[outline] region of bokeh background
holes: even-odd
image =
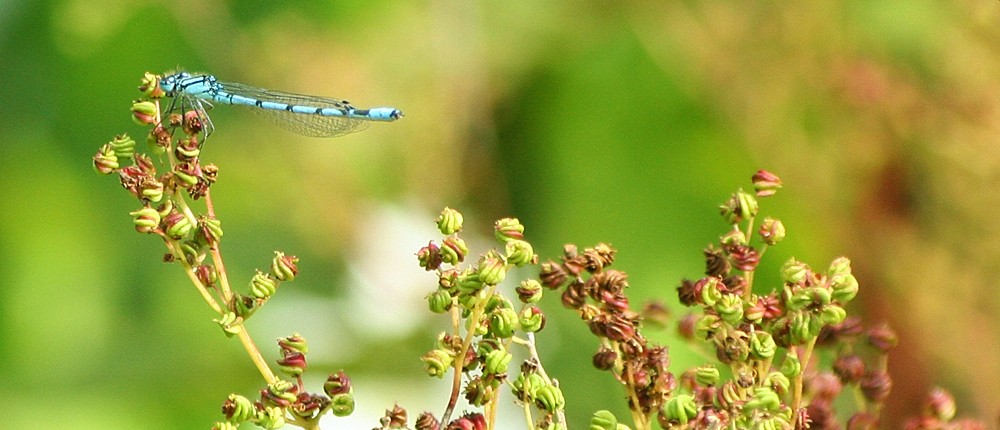
[[[1000,225],[995,221],[1000,199],[1000,3],[995,1],[611,2],[365,1],[359,2],[3,0],[0,4],[0,286],[0,413],[7,428],[206,428],[219,417],[219,405],[231,391],[253,396],[261,381],[235,340],[226,340],[177,266],[161,263],[162,243],[132,231],[128,212],[137,206],[112,177],[95,175],[89,159],[100,145],[122,131],[143,137],[127,112],[142,73],[184,68],[265,87],[346,98],[362,106],[395,106],[407,114],[403,120],[333,141],[290,135],[242,109],[218,107],[211,113],[217,129],[202,156],[223,169],[213,195],[227,235],[222,245],[231,278],[240,286],[278,250],[300,256],[302,272],[249,325],[270,360],[277,357],[271,339],[298,331],[309,339],[315,377],[344,367],[354,379],[360,409],[350,418],[327,422],[328,428],[370,428],[395,401],[412,412],[443,410],[447,383],[423,377],[419,360],[446,322],[424,311],[423,299],[435,280],[417,268],[413,253],[436,235],[431,221],[444,205],[462,209],[474,251],[485,251],[493,219],[517,215],[542,258],[557,258],[564,242],[588,246],[604,240],[619,248],[618,268],[629,272],[634,299],[662,298],[679,314],[674,286],[702,272],[701,249],[725,230],[716,207],[761,167],[784,178],[787,188],[763,203],[763,212],[782,219],[790,232],[787,241],[767,253],[759,283],[774,282],[779,264],[792,255],[821,269],[838,255],[850,256],[863,289],[853,308],[871,323],[888,321],[900,334],[900,346],[889,359],[896,385],[886,413],[886,429],[917,412],[924,393],[937,384],[953,390],[962,416],[978,416],[996,428],[1000,380]],[[596,341],[554,295],[545,299],[550,323],[539,337],[544,362],[566,389],[571,427],[580,428],[594,410],[614,405],[622,413],[620,388],[589,365]],[[657,338],[672,345],[675,371],[702,362],[666,331]]]

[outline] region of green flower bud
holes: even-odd
[[[157,124],[157,109],[155,103],[148,101],[138,100],[133,103],[131,109],[134,122],[141,126]]]
[[[783,240],[786,234],[785,227],[781,221],[766,216],[759,229],[759,233],[761,237],[767,245],[775,245]]]
[[[494,226],[496,238],[501,242],[506,242],[513,239],[519,240],[523,238],[524,227],[517,218],[504,218],[497,221]]]
[[[506,373],[509,364],[513,357],[510,353],[502,349],[498,349],[489,352],[486,356],[484,362],[484,371],[485,373],[497,375]]]
[[[298,271],[297,264],[300,260],[295,256],[286,256],[284,253],[276,251],[275,256],[272,261],[270,274],[276,279],[280,281],[293,281],[297,275]]]
[[[481,281],[480,274],[473,270],[470,269],[463,272],[456,278],[455,283],[458,290],[461,295],[472,296],[476,294],[484,287],[484,283]]]
[[[857,280],[853,274],[848,273],[844,274],[836,275],[830,278],[830,284],[832,291],[832,299],[841,304],[845,304],[851,301],[857,294],[859,289],[859,285]]]
[[[447,351],[440,349],[433,349],[422,357],[421,360],[424,364],[425,372],[430,376],[439,378],[443,378],[450,368],[453,363],[454,357]]]
[[[789,327],[790,344],[797,345],[803,344],[813,337],[811,324],[813,319],[809,313],[805,312],[797,312],[791,316]]]
[[[828,269],[828,277],[832,278],[836,277],[840,275],[847,275],[852,273],[851,262],[849,258],[845,257],[838,257],[832,261]]]
[[[737,325],[741,322],[743,315],[743,302],[740,296],[733,294],[721,294],[720,298],[715,304],[714,308],[719,314],[723,321],[731,325]]]
[[[162,219],[165,229],[165,233],[171,238],[175,240],[179,240],[188,236],[194,227],[193,223],[181,213],[175,211],[172,212]]]
[[[748,245],[749,243],[745,234],[741,230],[733,229],[728,231],[720,237],[720,243],[723,245],[742,245],[740,246]]]
[[[537,256],[533,253],[533,249],[530,243],[520,240],[512,239],[507,242],[505,246],[506,255],[508,263],[520,267],[537,261]]]
[[[268,385],[266,389],[261,392],[261,400],[265,405],[270,406],[286,407],[297,400],[298,387],[291,382],[279,379]]]
[[[708,277],[701,291],[702,302],[707,306],[714,306],[722,297],[722,293],[719,288],[720,280],[716,277]]]
[[[253,402],[247,398],[243,396],[235,394],[230,394],[223,406],[222,410],[226,418],[229,422],[238,424],[248,420],[253,417],[256,411]]]
[[[711,365],[704,365],[706,366],[701,366],[695,369],[695,378],[698,384],[705,386],[715,386],[719,381],[720,377],[720,373],[719,369]]]
[[[543,292],[542,286],[540,282],[532,279],[522,281],[516,289],[516,292],[520,301],[526,304],[538,302],[542,296]]]
[[[765,387],[759,387],[754,390],[753,396],[744,404],[743,409],[745,413],[752,411],[758,411],[775,412],[780,408],[781,402],[778,394],[769,388]]]
[[[198,223],[198,239],[200,239],[202,243],[209,245],[217,244],[223,235],[223,231],[221,228],[221,221],[217,219],[205,217],[204,216],[199,218]]]
[[[130,212],[133,217],[133,223],[137,232],[144,233],[150,233],[156,230],[159,226],[161,220],[159,212],[152,208],[148,207],[145,207],[136,211]]]
[[[799,283],[805,280],[809,275],[810,271],[809,266],[791,257],[783,266],[781,270],[782,280],[789,283]]]
[[[764,384],[769,387],[780,395],[787,393],[791,384],[789,378],[780,372],[772,372],[764,379]]]
[[[794,379],[801,375],[802,367],[799,358],[793,353],[789,353],[785,358],[781,368],[781,372],[786,378],[790,379]]]
[[[331,411],[334,416],[341,417],[349,416],[355,410],[355,399],[352,393],[344,393],[331,397]]]
[[[444,241],[440,249],[441,253],[441,262],[452,265],[456,265],[464,261],[469,251],[467,246],[464,240],[458,237],[447,237]]]
[[[534,402],[535,395],[539,388],[548,385],[542,376],[536,373],[520,373],[511,386],[513,395],[518,399],[525,402]]]
[[[298,333],[294,333],[293,335],[277,339],[278,346],[282,351],[289,352],[295,352],[303,354],[308,353],[308,343],[306,339]]]
[[[213,319],[223,330],[227,337],[231,337],[239,333],[242,329],[242,325],[243,319],[232,312],[227,312],[218,319]]]
[[[113,150],[115,155],[119,158],[124,158],[129,159],[134,158],[136,142],[126,134],[122,134],[114,137],[108,144]]]
[[[253,296],[258,298],[265,299],[270,297],[275,293],[277,286],[277,282],[268,275],[258,270],[252,278],[250,282],[250,291]]]
[[[459,211],[446,207],[441,213],[436,220],[437,226],[440,232],[444,235],[451,235],[462,230],[464,217]]]
[[[489,332],[495,336],[502,339],[510,338],[519,326],[518,315],[513,309],[505,308],[500,308],[491,314],[489,322]]]
[[[453,299],[450,293],[446,290],[438,289],[427,296],[428,305],[431,312],[438,314],[444,313],[451,309]]]
[[[164,184],[157,180],[153,179],[145,180],[139,185],[140,193],[139,198],[145,201],[154,202],[161,202],[164,192]]]
[[[819,321],[824,325],[837,325],[844,321],[847,315],[847,313],[845,309],[835,304],[831,304],[824,307],[817,319]]]
[[[750,334],[749,344],[750,348],[750,354],[754,359],[761,360],[773,357],[777,350],[777,346],[770,333],[759,331],[755,331]]]
[[[616,417],[610,412],[606,410],[601,410],[594,413],[589,425],[588,430],[618,430],[618,422]]]
[[[161,76],[150,72],[146,72],[140,82],[139,91],[146,97],[155,99],[157,98],[161,98],[165,95],[165,91],[160,87],[159,83]]]
[[[98,173],[106,175],[112,173],[120,167],[120,164],[113,148],[109,145],[105,143],[92,158],[94,170]]]
[[[174,153],[177,159],[183,162],[189,162],[195,160],[200,154],[200,145],[196,139],[192,138],[185,138],[180,140],[174,150]]]
[[[721,323],[721,319],[718,315],[710,314],[703,314],[698,320],[695,325],[695,332],[699,339],[705,340],[709,338],[713,332],[719,329]]]
[[[684,427],[688,422],[696,417],[698,410],[697,404],[692,396],[684,394],[679,394],[669,399],[663,409],[664,415],[667,421],[677,423]]]
[[[534,393],[535,405],[541,409],[550,412],[555,412],[564,408],[565,404],[565,400],[562,392],[556,385],[547,384],[538,388]]]
[[[217,422],[212,425],[211,430],[238,430],[238,425],[228,422]]]
[[[546,318],[540,309],[536,306],[526,306],[519,314],[519,324],[521,329],[526,332],[531,333],[538,332],[545,326]]]
[[[506,265],[502,258],[491,251],[480,260],[478,267],[479,280],[486,285],[496,285],[504,280],[506,273]]]
[[[179,184],[185,188],[191,187],[198,184],[199,180],[200,172],[195,166],[189,163],[180,163],[174,166],[173,171],[174,176],[179,182]]]
[[[271,407],[266,407],[262,410],[258,410],[256,418],[257,420],[257,425],[265,429],[277,429],[282,427],[285,425],[284,412],[283,408],[275,406]]]

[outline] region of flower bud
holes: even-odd
[[[545,325],[546,319],[545,315],[542,312],[537,306],[526,306],[519,314],[519,324],[521,329],[526,332],[531,333],[537,332],[543,329]]]
[[[497,221],[494,226],[495,235],[498,240],[502,242],[506,242],[513,239],[519,240],[523,238],[524,227],[517,218],[504,218]]]
[[[695,378],[698,384],[705,386],[715,386],[719,381],[720,377],[720,373],[719,369],[711,365],[704,365],[706,366],[701,366],[695,369]]]
[[[215,422],[209,430],[238,430],[238,425],[228,422]]]
[[[781,368],[781,372],[787,379],[793,380],[801,374],[802,370],[801,363],[797,355],[790,353],[785,358]]]
[[[115,153],[114,149],[109,145],[105,143],[92,158],[93,162],[93,166],[96,172],[105,175],[112,173],[120,167],[118,157]]]
[[[414,424],[414,430],[440,430],[440,424],[434,414],[430,412],[424,412],[419,415]]]
[[[686,426],[688,422],[697,416],[698,407],[693,397],[686,394],[678,394],[668,399],[662,410],[665,421],[672,423],[676,423],[682,426]]]
[[[898,343],[898,337],[894,331],[886,324],[882,324],[873,328],[868,331],[868,343],[882,352],[885,353],[894,348]]]
[[[201,114],[200,110],[192,110],[190,111],[184,112],[183,117],[182,129],[187,136],[195,136],[203,131],[206,119]]]
[[[515,288],[519,301],[526,304],[538,302],[542,296],[543,290],[539,281],[532,279],[522,281],[516,289]]]
[[[752,180],[757,197],[765,197],[775,194],[778,189],[782,188],[782,180],[772,173],[765,170],[758,170],[758,172],[753,175]]]
[[[418,260],[419,266],[428,271],[438,270],[443,260],[440,248],[432,241],[420,249],[416,254]]]
[[[441,213],[436,220],[437,226],[440,232],[444,235],[451,235],[460,231],[463,226],[463,216],[459,211],[446,207]]]
[[[834,362],[833,367],[833,371],[840,379],[843,384],[851,384],[857,382],[865,374],[866,367],[862,358],[855,354],[839,355]]]
[[[257,419],[256,425],[265,429],[277,429],[285,426],[284,411],[282,407],[274,406],[265,406],[262,410],[258,410],[255,418]]]
[[[881,403],[887,398],[892,386],[892,382],[890,377],[887,372],[879,370],[866,373],[861,379],[859,385],[864,396],[867,400],[873,403]]]
[[[560,287],[567,279],[567,275],[562,266],[552,261],[547,261],[549,262],[542,263],[539,278],[540,282],[546,287],[550,289],[555,289]]]
[[[596,412],[595,412],[590,422],[588,429],[591,430],[618,430],[618,422],[616,417],[610,412],[606,410],[601,410]]]
[[[190,162],[196,159],[200,154],[200,145],[197,139],[188,137],[180,140],[174,150],[175,157],[180,161],[185,162]]]
[[[227,337],[231,337],[239,333],[242,329],[242,325],[243,319],[232,312],[227,312],[218,319],[213,319],[223,330]]]
[[[282,359],[276,361],[280,370],[284,373],[294,377],[302,376],[307,367],[307,362],[304,354],[300,352],[286,352]]]
[[[789,388],[791,385],[789,378],[780,372],[772,372],[764,379],[765,386],[769,387],[780,395],[787,393]]]
[[[535,405],[541,409],[550,412],[555,412],[564,408],[565,404],[565,400],[562,391],[556,386],[549,383],[538,388],[534,393]]]
[[[143,77],[140,81],[139,90],[146,97],[155,99],[157,98],[161,98],[165,95],[165,91],[160,85],[161,76],[150,72],[145,72]]]
[[[298,273],[297,263],[300,261],[296,256],[286,256],[284,253],[276,251],[275,256],[272,261],[271,270],[271,275],[276,279],[280,281],[293,281]]]
[[[781,270],[782,280],[789,283],[799,283],[805,280],[809,276],[810,272],[809,266],[791,257],[783,266]]]
[[[324,383],[323,388],[325,394],[332,398],[338,395],[344,394],[352,392],[352,386],[350,378],[345,373],[343,370],[339,370],[336,374],[330,374]]]
[[[155,103],[148,101],[139,100],[134,102],[131,108],[134,122],[141,126],[157,124],[157,109]]]
[[[759,228],[759,233],[761,237],[767,245],[774,245],[782,241],[786,234],[785,227],[781,221],[770,217],[766,217]]]
[[[479,281],[486,285],[496,285],[504,280],[506,273],[506,265],[502,258],[491,251],[480,260],[478,267]]]
[[[212,265],[203,264],[197,266],[193,269],[196,277],[201,284],[206,287],[214,286],[218,278],[218,274]]]
[[[505,247],[507,262],[516,266],[519,267],[535,262],[537,257],[533,252],[531,244],[522,240],[512,239],[507,241]]]
[[[835,304],[831,304],[823,307],[821,312],[817,319],[824,325],[837,325],[844,321],[847,315],[846,310],[842,307]]]
[[[198,238],[206,244],[211,245],[217,244],[223,235],[223,231],[221,228],[221,221],[215,218],[201,217],[198,221]]]
[[[424,371],[430,376],[439,378],[443,378],[450,368],[453,363],[454,356],[447,351],[440,349],[435,349],[430,351],[421,358],[421,360],[424,364]]]
[[[938,387],[933,389],[924,402],[923,409],[926,416],[932,417],[943,423],[949,422],[956,415],[956,405],[955,400],[950,393],[942,388]]]
[[[770,412],[772,413],[777,411],[781,405],[779,395],[769,388],[765,387],[758,387],[753,391],[753,395],[743,406],[744,410],[755,411]]]
[[[716,277],[708,277],[698,281],[700,282],[704,281],[704,284],[701,289],[701,302],[707,306],[714,306],[718,301],[722,299],[722,293],[719,288],[720,280]]]
[[[490,317],[489,324],[489,332],[495,336],[502,339],[510,338],[519,326],[517,313],[513,309],[505,308],[495,310]]]
[[[485,373],[497,375],[506,373],[509,364],[513,357],[510,353],[502,349],[497,349],[489,352],[484,359],[483,369]]]
[[[331,398],[331,411],[334,416],[341,417],[349,416],[355,410],[355,399],[352,392],[339,394]]]
[[[510,385],[513,395],[519,400],[526,402],[533,402],[535,398],[535,394],[540,387],[547,385],[543,377],[537,373],[525,373],[521,372],[518,376]]]
[[[428,305],[431,312],[438,314],[444,313],[451,309],[453,299],[450,293],[446,290],[438,289],[427,296]]]
[[[741,297],[733,294],[721,294],[720,300],[717,301],[713,307],[725,323],[735,326],[739,324],[743,317],[743,302]]]
[[[136,211],[130,212],[133,217],[133,223],[137,232],[144,233],[150,233],[155,231],[159,226],[161,219],[159,212],[152,208],[148,207],[145,207]]]
[[[230,422],[238,424],[248,420],[249,419],[254,416],[255,408],[252,401],[243,396],[235,394],[230,394],[222,407],[222,411],[227,420]]]
[[[832,299],[842,304],[845,304],[852,300],[857,294],[859,289],[859,285],[857,280],[853,274],[848,273],[846,274],[836,275],[830,278],[829,280],[832,291]]]
[[[258,270],[252,278],[250,282],[250,291],[253,296],[258,298],[265,299],[270,297],[275,293],[277,286],[277,282],[268,275]]]
[[[441,249],[441,259],[444,264],[456,265],[464,261],[469,251],[467,246],[464,240],[458,237],[448,237],[443,242]]]
[[[278,339],[277,342],[279,347],[283,353],[299,353],[304,354],[308,353],[308,341],[298,333],[294,333],[293,335]]]
[[[750,354],[754,359],[761,360],[767,359],[773,357],[777,350],[777,346],[770,333],[761,331],[755,331],[750,334],[749,342],[750,350]]]
[[[193,230],[194,226],[188,218],[179,212],[172,212],[162,219],[165,228],[165,232],[171,239],[178,240],[185,238]]]

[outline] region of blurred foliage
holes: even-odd
[[[939,383],[956,392],[961,411],[995,418],[1000,328],[1000,228],[996,218],[1000,119],[1000,5],[996,2],[907,2],[819,1],[791,4],[768,2],[284,2],[8,0],[0,4],[0,185],[5,192],[0,228],[3,275],[0,293],[0,409],[11,428],[205,428],[219,416],[217,407],[231,390],[253,395],[259,380],[235,343],[224,339],[177,268],[159,263],[160,243],[132,233],[127,212],[134,208],[112,179],[93,175],[89,156],[117,132],[141,133],[127,116],[141,72],[186,68],[265,87],[348,98],[359,105],[392,105],[406,112],[404,120],[333,141],[302,138],[260,123],[248,112],[221,107],[211,112],[218,128],[204,155],[223,169],[214,197],[227,233],[223,246],[231,275],[249,277],[277,248],[302,257],[302,278],[253,327],[261,344],[296,330],[327,349],[329,369],[346,368],[356,382],[360,407],[350,428],[368,428],[395,400],[414,411],[443,409],[445,399],[423,394],[440,388],[420,377],[418,356],[430,345],[439,321],[425,317],[421,300],[433,278],[417,272],[413,253],[433,235],[430,221],[442,206],[458,207],[485,229],[495,217],[519,216],[542,256],[557,256],[562,244],[608,241],[621,250],[617,267],[630,273],[634,297],[665,297],[673,307],[677,280],[700,273],[700,249],[722,231],[715,208],[759,167],[779,173],[788,187],[764,209],[785,221],[790,239],[767,255],[774,269],[790,255],[821,266],[839,254],[851,256],[862,287],[858,302],[872,322],[888,320],[901,332],[901,347],[889,364],[896,382],[888,427],[915,411],[928,388]],[[593,411],[619,401],[615,385],[590,368],[591,341],[585,327],[548,297],[550,325],[538,336],[546,366],[562,379],[573,427],[582,426]],[[700,363],[678,344],[673,357],[678,368]]]

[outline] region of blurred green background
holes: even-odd
[[[778,266],[792,254],[820,269],[839,254],[851,257],[863,289],[853,309],[872,322],[888,321],[899,331],[902,346],[889,358],[895,385],[885,427],[896,427],[934,385],[946,386],[958,397],[960,414],[996,423],[1000,360],[1000,225],[996,221],[1000,180],[1000,3],[994,1],[628,2],[483,2],[479,1],[359,2],[0,0],[0,185],[5,192],[0,220],[0,409],[6,428],[206,428],[220,417],[219,404],[232,391],[253,397],[261,381],[235,340],[226,340],[178,267],[161,263],[161,241],[133,233],[128,212],[138,206],[112,178],[93,174],[90,158],[100,145],[122,131],[143,137],[127,112],[143,72],[184,68],[269,88],[347,98],[361,106],[394,106],[406,112],[404,120],[331,141],[289,135],[244,110],[220,106],[211,112],[217,129],[202,156],[223,169],[213,195],[227,235],[222,244],[231,278],[240,286],[278,250],[300,256],[302,274],[249,323],[268,359],[277,358],[271,339],[298,331],[309,339],[314,377],[344,367],[354,380],[360,408],[351,418],[328,422],[328,428],[371,428],[394,401],[416,413],[443,410],[448,383],[423,377],[419,358],[446,322],[425,312],[422,297],[433,288],[434,278],[418,269],[413,253],[436,235],[431,221],[444,205],[462,209],[475,253],[484,251],[495,218],[517,215],[542,258],[557,258],[564,242],[588,246],[604,240],[619,248],[618,268],[629,272],[635,304],[659,296],[678,312],[674,288],[681,279],[702,273],[701,249],[725,230],[716,207],[761,167],[781,175],[787,188],[762,204],[764,213],[783,219],[790,237],[766,256],[760,282],[774,282]],[[614,405],[623,412],[620,388],[588,364],[597,341],[552,294],[545,301],[550,319],[539,340],[546,367],[566,389],[571,427],[583,427],[593,410]],[[665,332],[658,339],[672,344],[674,371],[702,363]]]

